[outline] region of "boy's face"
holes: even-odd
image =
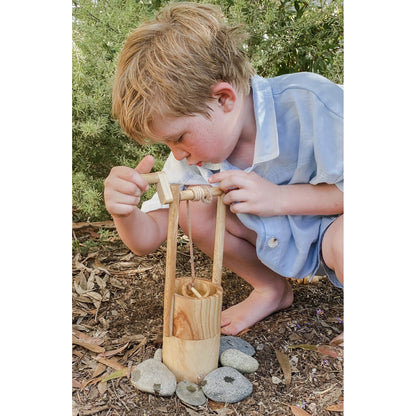
[[[224,111],[224,107],[219,100],[211,99],[209,104],[212,109],[209,119],[199,114],[191,116],[176,117],[170,116],[155,116],[152,125],[152,131],[161,139],[157,141],[166,144],[170,149],[177,160],[181,160],[186,159],[187,165],[196,165],[201,166],[205,163],[219,163],[228,158],[236,146],[240,135],[238,120],[233,111]]]

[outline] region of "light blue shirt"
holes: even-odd
[[[307,183],[312,184],[326,183],[335,184],[343,192],[343,89],[325,78],[314,73],[299,73],[285,75],[270,79],[255,76],[251,79],[257,130],[253,165],[244,171],[248,172],[252,171],[278,185]],[[243,224],[257,233],[256,248],[258,257],[266,266],[285,277],[298,278],[313,276],[319,267],[321,242],[326,229],[335,220],[336,216],[307,216],[293,215],[262,217],[251,214],[237,214]],[[237,169],[226,160],[219,164],[205,164],[201,167],[187,165],[186,160],[178,161],[170,154],[163,169],[167,173],[170,183],[177,183],[185,185],[198,184],[208,184],[207,180],[213,173],[224,170]],[[146,212],[162,208],[156,193],[152,199],[143,203],[142,210]]]

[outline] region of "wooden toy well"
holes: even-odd
[[[195,199],[195,193],[190,189],[180,192],[179,185],[171,185],[173,200],[170,204],[167,243],[166,271],[164,301],[163,334],[163,346],[162,350],[163,362],[175,375],[178,381],[187,380],[196,383],[201,382],[206,375],[218,366],[220,336],[220,318],[222,306],[222,297],[223,291],[221,285],[225,222],[225,207],[222,193],[218,188],[214,188],[210,191],[212,196],[218,196],[212,281],[204,279],[195,278],[193,284],[198,296],[190,290],[190,277],[176,277],[176,259],[179,204],[180,200],[190,200]]]

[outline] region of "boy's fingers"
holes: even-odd
[[[151,170],[155,162],[154,158],[152,155],[148,155],[144,157],[136,167],[135,169],[138,173],[142,174],[143,173],[149,173]]]

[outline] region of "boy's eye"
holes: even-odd
[[[176,141],[175,143],[179,143],[183,141],[183,137],[185,136],[181,135]]]

